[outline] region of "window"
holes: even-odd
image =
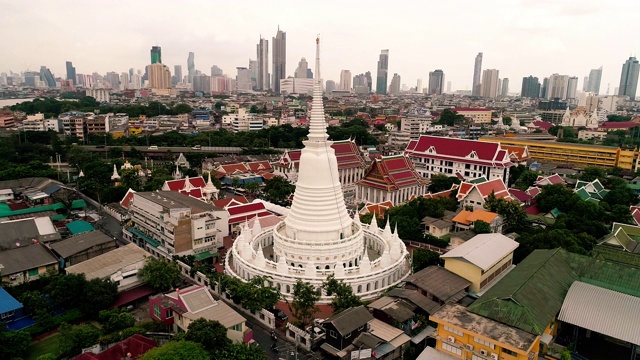
[[[461,349],[446,343],[442,343],[442,349],[446,350],[447,351],[460,356],[461,354],[462,356],[462,351]]]
[[[349,338],[351,335],[351,333],[347,333],[344,337],[345,338]]]
[[[505,348],[502,348],[502,353],[504,353],[511,356],[516,357],[519,355],[515,352]]]
[[[14,311],[12,311],[14,310],[10,311],[0,314],[0,318],[3,319],[10,317],[14,315]]]
[[[444,326],[444,330],[460,336],[464,335],[463,334],[462,331],[452,328],[448,326]]]
[[[474,338],[474,342],[490,347],[491,349],[495,349],[495,344],[492,343],[483,339],[482,339],[475,337]]]
[[[154,305],[154,316],[160,319],[161,318],[161,314],[159,305],[155,304]]]
[[[172,309],[168,309],[166,312],[166,316],[167,320],[168,318],[172,318],[173,316],[173,311]]]
[[[30,269],[29,271],[29,275],[30,277],[37,276],[39,275],[39,271],[36,267],[36,269]]]
[[[232,330],[237,331],[242,331],[242,323],[240,323],[235,325],[229,328]]]
[[[330,330],[329,333],[330,336],[334,338],[337,338],[336,332],[332,330]]]

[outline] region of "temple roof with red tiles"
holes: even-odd
[[[247,200],[245,196],[236,196],[232,198],[224,198],[217,200],[213,201],[212,204],[216,207],[221,209],[225,209],[230,206],[234,206],[243,204],[247,204],[249,202],[248,199]]]
[[[506,150],[511,160],[517,162],[522,162],[528,160],[530,157],[529,152],[527,146],[522,146],[504,145],[500,144],[502,149]]]
[[[401,155],[382,157],[375,159],[367,170],[363,178],[356,184],[372,187],[389,191],[394,191],[404,187],[427,184],[427,181],[416,172],[412,162],[408,157]]]
[[[135,192],[133,189],[129,189],[123,198],[120,202],[120,204],[123,208],[128,209],[134,196]]]
[[[502,149],[499,143],[493,143],[462,139],[422,135],[419,139],[410,141],[404,152],[411,156],[422,157],[461,162],[496,167],[509,167],[513,165],[506,150]]]
[[[456,198],[460,201],[470,194],[475,188],[485,201],[492,192],[496,198],[503,198],[508,201],[513,200],[504,182],[499,178],[476,184],[465,182],[461,184]]]
[[[168,190],[176,192],[185,189],[185,181],[188,179],[180,179],[178,180],[172,180],[166,181],[161,190]],[[198,188],[203,188],[206,186],[206,182],[202,176],[198,177],[188,178],[189,184],[190,182],[191,187]]]
[[[343,140],[339,141],[335,141],[331,146],[334,149],[338,164],[338,168],[341,169],[363,167],[365,166],[365,162],[359,149],[354,140]],[[277,166],[287,168],[291,166],[292,163],[298,169],[301,152],[301,150],[287,150],[275,164]]]
[[[535,182],[536,185],[540,186],[558,184],[565,184],[564,180],[561,176],[557,174],[556,174],[551,175],[546,177],[542,176],[538,176]]]

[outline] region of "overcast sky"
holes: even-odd
[[[65,77],[65,61],[72,61],[78,74],[115,72],[122,73],[130,68],[143,69],[149,62],[151,45],[161,45],[163,62],[173,70],[173,65],[181,64],[185,75],[188,51],[194,51],[196,68],[209,75],[211,65],[218,64],[229,76],[236,76],[236,66],[248,66],[248,60],[256,58],[256,45],[261,35],[271,41],[279,26],[287,34],[287,75],[292,75],[301,57],[306,57],[310,67],[314,68],[315,36],[321,34],[322,79],[338,81],[341,69],[349,69],[353,75],[371,70],[374,80],[380,49],[389,49],[389,82],[393,73],[399,73],[403,84],[412,87],[420,77],[426,87],[429,71],[442,68],[453,89],[471,89],[474,58],[479,51],[484,52],[483,69],[499,68],[501,78],[510,77],[510,92],[520,92],[522,77],[531,74],[541,79],[554,73],[578,76],[581,90],[583,77],[593,68],[604,66],[601,93],[605,93],[610,82],[610,94],[618,86],[622,63],[640,49],[637,27],[640,1],[630,0],[597,1],[591,0],[450,0],[444,1],[362,0],[280,1],[275,0],[197,1],[148,1],[144,0],[128,1],[28,1],[0,0],[2,45],[0,53],[0,72],[34,70],[45,64],[58,76]]]

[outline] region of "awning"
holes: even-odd
[[[206,251],[199,253],[195,254],[195,261],[201,261],[210,258],[219,256],[218,253],[212,253],[208,251]]]
[[[419,333],[413,337],[411,338],[411,342],[415,344],[418,344],[428,337],[436,332],[436,329],[430,326],[427,326],[426,328]]]
[[[155,293],[155,292],[150,286],[145,284],[141,286],[119,293],[117,298],[114,304],[110,307],[111,309],[122,306],[134,301]]]
[[[139,230],[135,228],[131,227],[132,228],[127,228],[127,231],[142,239],[146,242],[151,246],[155,248],[157,248],[160,244],[159,242],[153,239]]]
[[[541,342],[547,345],[549,345],[552,339],[552,335],[545,333],[541,335]]]

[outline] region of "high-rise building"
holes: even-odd
[[[303,57],[298,64],[298,66],[294,73],[294,77],[297,78],[308,78],[308,69],[309,71],[307,59]]]
[[[546,99],[550,100],[553,99],[560,99],[562,100],[567,98],[567,93],[569,82],[569,75],[560,75],[556,73],[551,75],[548,79],[548,84],[546,88]]]
[[[585,76],[583,79],[583,84],[582,91],[584,92],[588,92],[589,86],[589,76]]]
[[[401,77],[396,73],[394,73],[393,77],[389,86],[388,92],[392,95],[396,95],[400,93],[401,79]]]
[[[638,79],[640,70],[640,65],[636,57],[629,57],[629,59],[623,64],[622,69],[620,83],[618,90],[618,96],[628,96],[631,100],[635,100],[636,92],[638,83]]]
[[[444,74],[442,70],[438,69],[431,72],[429,74],[428,95],[442,95],[444,88]]]
[[[167,66],[160,63],[154,63],[147,66],[146,69],[148,76],[149,85],[151,89],[171,89],[171,74],[169,69]]]
[[[325,88],[325,92],[329,94],[331,94],[335,89],[336,91],[336,85],[335,81],[331,80],[327,80],[326,83]]]
[[[566,99],[574,99],[576,98],[578,82],[578,78],[576,77],[569,77],[568,79],[567,90],[567,94]]]
[[[182,82],[182,69],[181,65],[174,65],[174,74],[172,78],[172,83],[174,86],[179,83]]]
[[[213,65],[211,68],[211,76],[222,76],[223,74],[224,73],[222,69],[216,65]]]
[[[422,79],[420,78],[418,79],[417,80],[416,89],[416,93],[423,93],[423,86]]]
[[[195,65],[194,58],[195,56],[193,52],[189,52],[187,61],[188,77],[188,81],[191,85],[193,82],[193,78],[195,74]]]
[[[116,90],[120,88],[120,77],[118,73],[111,71],[113,72],[108,72],[105,76],[105,80],[109,83],[112,89]]]
[[[389,51],[390,50],[386,49],[381,51],[377,67],[377,73],[376,94],[387,94],[388,69]],[[400,85],[398,84],[398,90]]]
[[[451,92],[451,81],[447,81],[447,84],[446,93],[450,94]]]
[[[522,81],[521,97],[534,98],[540,97],[540,89],[541,85],[537,77],[530,76],[528,77],[524,77]]]
[[[120,89],[123,90],[127,90],[129,87],[129,77],[127,72],[122,72],[120,76]]]
[[[593,93],[595,95],[599,95],[600,88],[601,84],[602,73],[603,67],[601,66],[600,68],[591,70],[588,78],[587,87],[586,91]]]
[[[40,81],[44,82],[45,85],[50,88],[55,88],[56,86],[56,82],[54,77],[50,70],[45,66],[41,66],[40,73]]]
[[[503,97],[507,97],[509,92],[509,80],[508,78],[504,78],[502,81],[501,92],[501,96]]]
[[[67,61],[66,64],[66,78],[67,80],[71,80],[73,83],[73,85],[77,85],[76,73],[76,69],[73,66],[71,61]]]
[[[209,94],[212,90],[211,85],[211,77],[205,74],[200,74],[198,75],[194,75],[193,80],[193,91],[196,92],[201,92],[205,94]]]
[[[472,86],[472,96],[481,96],[481,81],[482,67],[483,53],[479,52],[475,58],[474,67],[473,81]]]
[[[365,73],[365,77],[367,81],[368,89],[368,93],[371,93],[372,91],[372,78],[371,73],[372,72],[368,71],[366,72]]]
[[[237,90],[240,92],[248,92],[252,90],[251,79],[251,72],[248,68],[244,67],[237,67],[237,73],[236,80]]]
[[[161,47],[159,46],[152,46],[150,53],[151,53],[151,64],[162,63],[161,56]]]
[[[307,70],[307,78],[309,79],[313,79],[314,77],[313,72],[309,67]]]
[[[276,36],[272,38],[272,58],[273,62],[272,67],[273,71],[272,90],[276,93],[280,93],[280,80],[285,79],[286,77],[286,32],[281,31],[278,26],[278,30]],[[240,89],[240,84],[238,84],[238,88]]]
[[[482,72],[482,79],[480,83],[480,96],[487,98],[495,98],[498,94],[499,70],[495,69],[487,69]]]
[[[252,89],[257,90],[258,67],[258,61],[249,59],[249,68],[251,75],[251,77]]]
[[[342,70],[340,76],[340,82],[339,89],[342,90],[351,90],[351,81],[352,79],[350,70]]]
[[[258,75],[257,83],[258,87],[258,90],[266,91],[270,89],[269,82],[270,82],[268,57],[269,51],[268,40],[261,37],[257,46]]]
[[[547,98],[547,94],[549,90],[549,78],[544,78],[542,84],[540,94],[540,98],[546,99]]]

